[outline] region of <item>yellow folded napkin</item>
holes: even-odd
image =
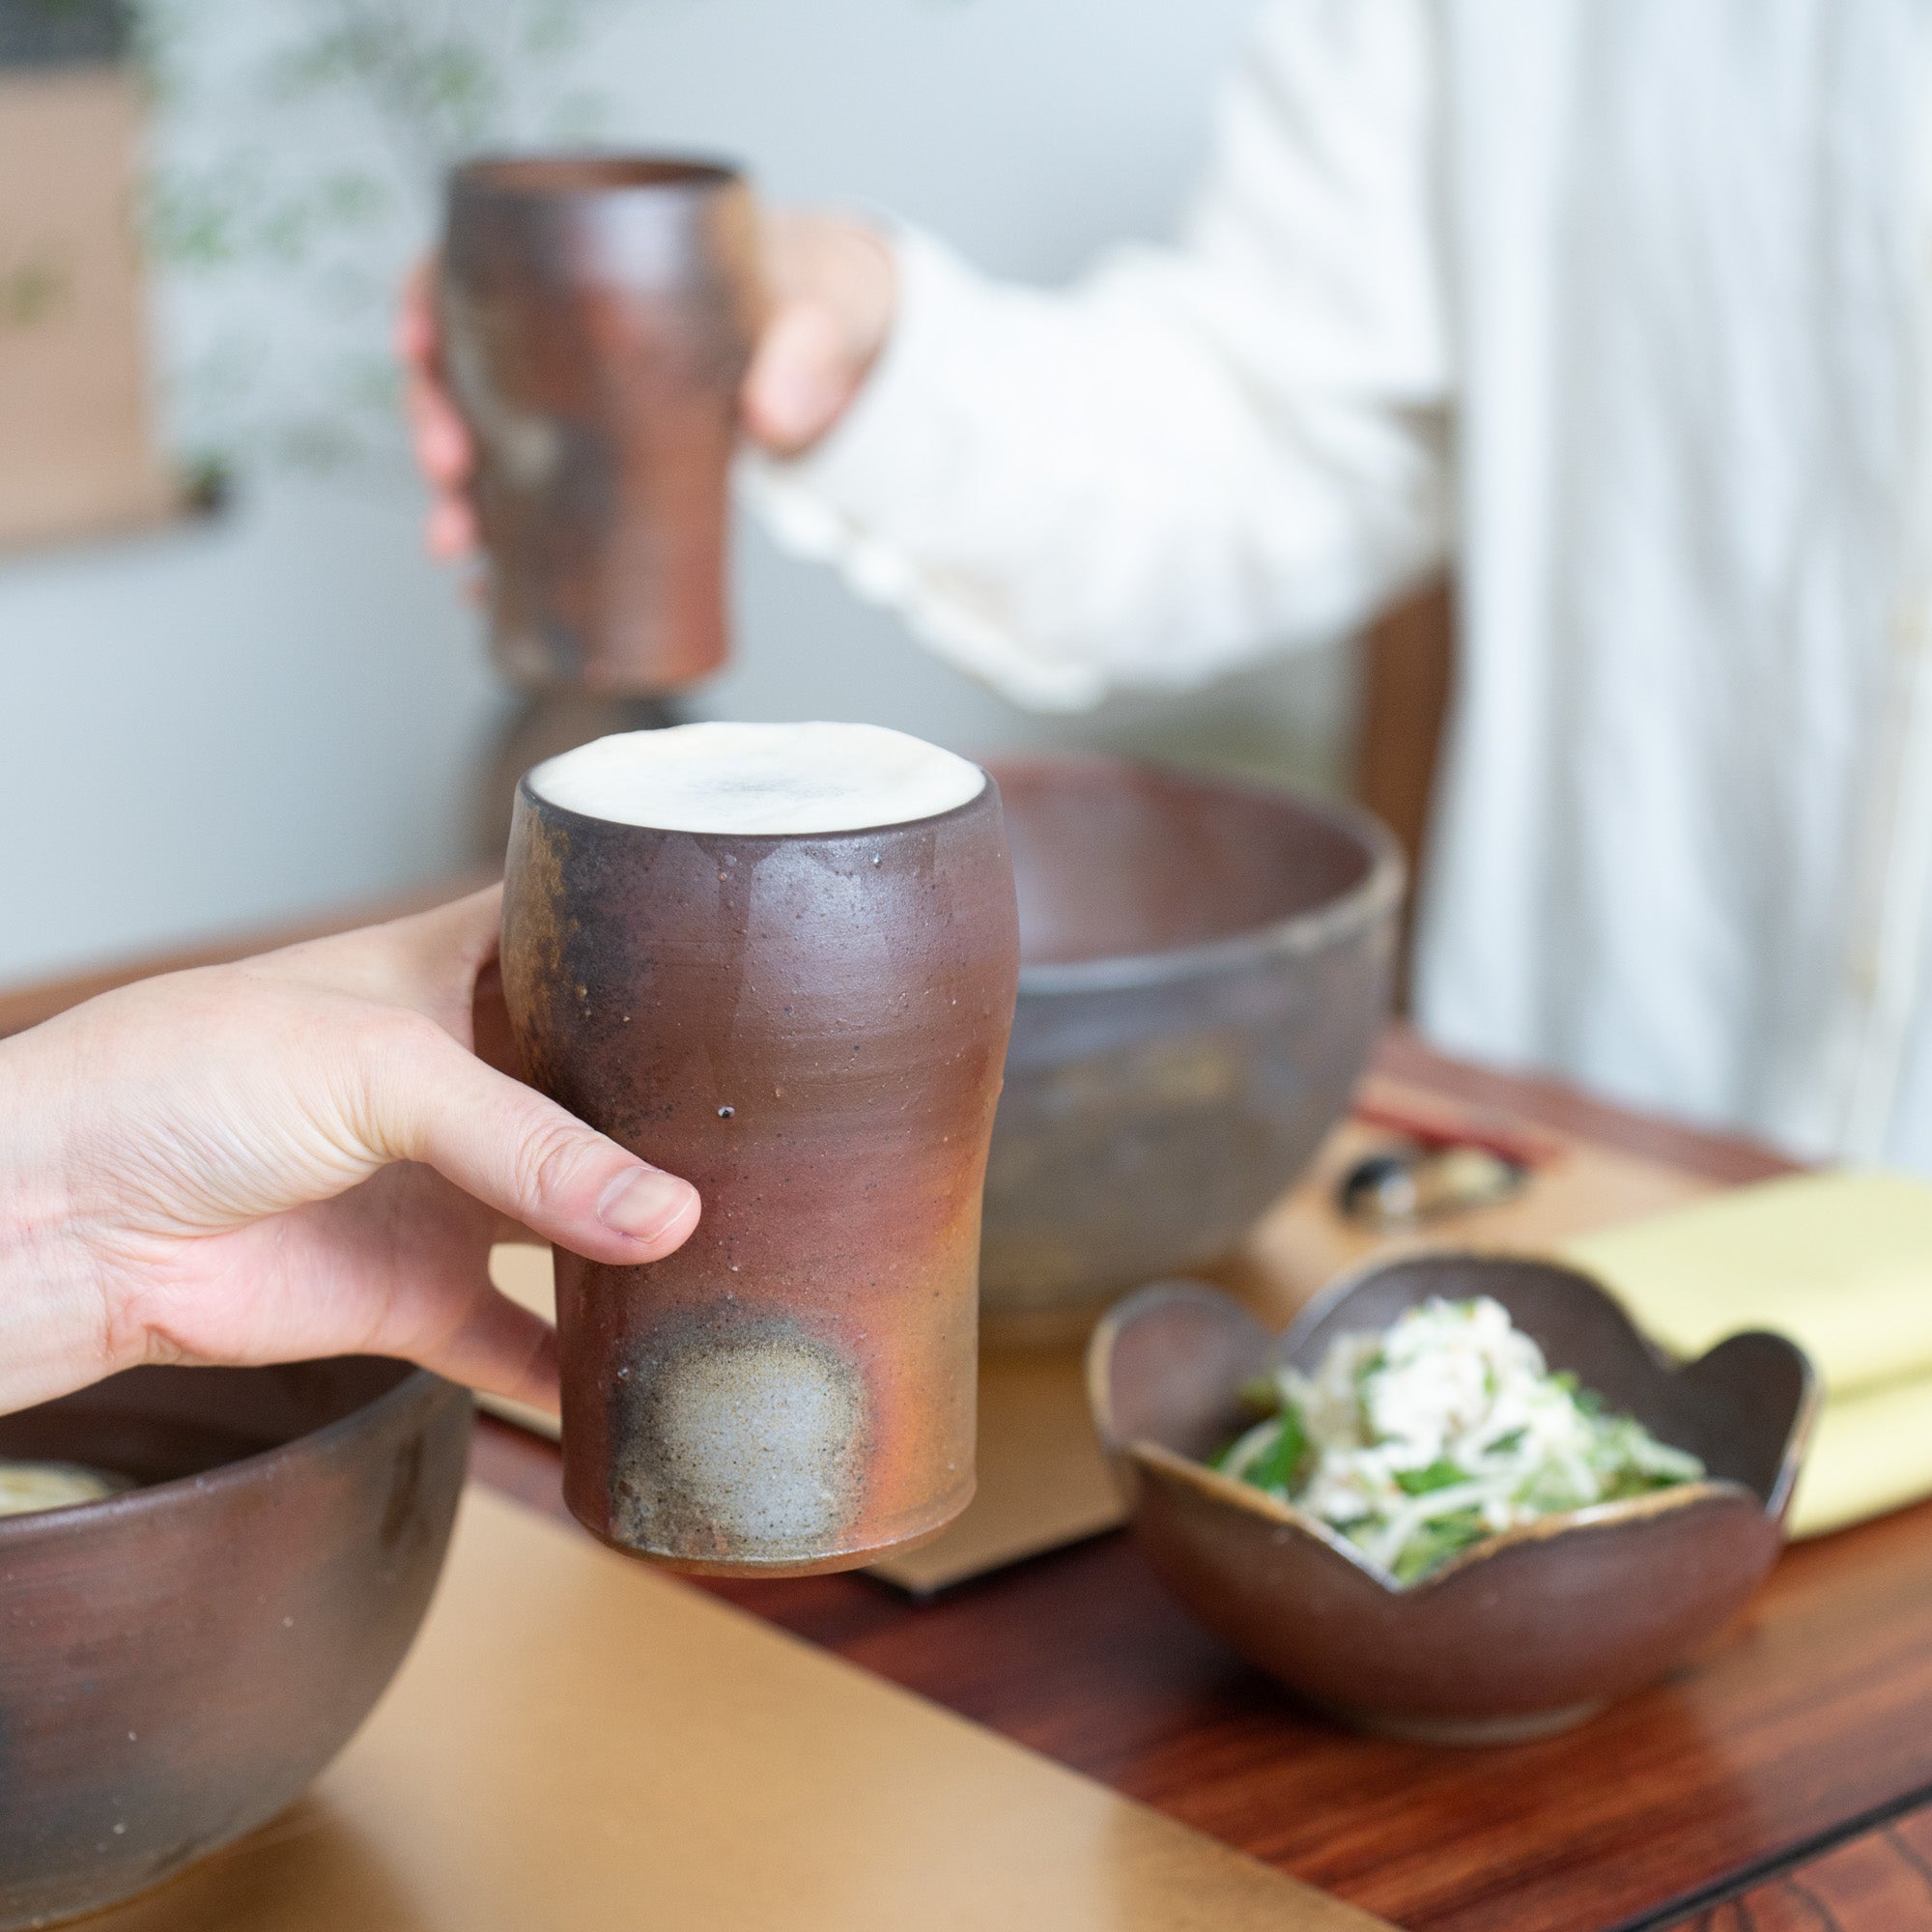
[[[1801,1474],[1789,1521],[1790,1533],[1797,1538],[1825,1534],[1932,1495],[1932,1377],[1825,1401]]]
[[[1728,1191],[1658,1216],[1574,1239],[1566,1244],[1565,1255],[1613,1287],[1642,1328],[1674,1352],[1694,1358],[1728,1334],[1758,1326],[1786,1334],[1807,1351],[1828,1392],[1836,1394],[1932,1372],[1932,1183],[1887,1173],[1827,1173],[1795,1177]]]
[[[1601,1279],[1620,1297],[1638,1325],[1674,1355],[1696,1357],[1729,1334],[1754,1327],[1784,1333],[1807,1350],[1827,1396],[1792,1511],[1792,1534],[1815,1535],[1932,1494],[1932,1185],[1909,1177],[1881,1173],[1831,1173],[1795,1177],[1728,1192],[1668,1213],[1571,1240],[1564,1257]]]

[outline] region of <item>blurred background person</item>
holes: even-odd
[[[1748,1126],[1799,1151],[1932,1161],[1922,983],[1929,838],[1920,664],[1928,209],[1920,0],[1201,1],[1191,8],[747,0],[469,0],[345,39],[326,1],[152,0],[140,10],[144,88],[111,0],[1,16],[0,218],[0,810],[39,828],[5,867],[0,982],[17,982],[425,886],[475,861],[476,777],[515,710],[477,649],[474,615],[415,554],[385,351],[397,280],[431,234],[444,167],[479,147],[596,139],[741,155],[778,206],[863,197],[917,223],[782,217],[769,238],[780,304],[746,400],[763,517],[740,545],[736,662],[690,701],[697,715],[867,717],[967,750],[1078,742],[1346,785],[1349,633],[1446,562],[1462,604],[1459,683],[1425,872],[1417,1010],[1435,1038],[1489,1060],[1555,1068],[1639,1105]],[[1129,247],[1065,293],[1039,294],[1107,238],[1167,232],[1219,71],[1244,37],[1252,50],[1219,119],[1218,156],[1175,248]],[[55,501],[111,401],[128,459],[117,495]],[[181,517],[181,466],[229,487],[219,516]],[[143,199],[153,332],[124,214]],[[780,556],[761,526],[839,570]]]
[[[1277,648],[1332,640],[1451,558],[1461,603],[1462,658],[1421,909],[1417,1013],[1434,1039],[1481,1061],[1548,1068],[1643,1106],[1745,1126],[1802,1151],[1932,1165],[1932,1016],[1925,939],[1932,849],[1932,718],[1923,687],[1932,212],[1921,147],[1928,10],[1908,0],[1632,0],[1511,7],[1456,0],[1272,0],[1221,119],[1217,160],[1177,247],[1126,249],[1062,295],[988,281],[930,234],[810,215],[778,216],[767,248],[778,303],[745,394],[753,494],[787,544],[835,563],[939,652],[1030,707],[1076,710],[1123,686],[1181,690]],[[432,536],[446,551],[469,543],[468,443],[435,378],[433,332],[419,304],[408,326],[420,460],[442,487]]]

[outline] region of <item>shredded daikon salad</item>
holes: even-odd
[[[1413,1583],[1478,1541],[1538,1519],[1700,1479],[1706,1471],[1697,1458],[1659,1442],[1636,1419],[1613,1413],[1571,1373],[1549,1373],[1541,1350],[1492,1298],[1433,1300],[1406,1312],[1384,1332],[1338,1336],[1313,1377],[1285,1366],[1242,1392],[1265,1416],[1215,1456],[1212,1466],[1313,1514],[1348,1537],[1402,1584]]]

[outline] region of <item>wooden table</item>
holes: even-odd
[[[1932,1504],[1790,1551],[1748,1613],[1689,1669],[1566,1736],[1530,1745],[1470,1752],[1352,1737],[1302,1712],[1192,1624],[1159,1589],[1123,1535],[1109,1535],[917,1605],[864,1576],[700,1586],[1416,1932],[1773,1932],[1787,1927],[1898,1932],[1932,1926]],[[1379,1055],[1384,1073],[1734,1183],[1784,1171],[1785,1163],[1756,1148],[1631,1117],[1551,1086],[1458,1067],[1397,1034]],[[473,1456],[479,1479],[560,1514],[556,1452],[507,1426],[483,1422]]]
[[[697,1585],[1416,1932],[1778,1932],[1791,1927],[1897,1932],[1932,1927],[1932,1504],[1789,1551],[1756,1604],[1708,1652],[1673,1678],[1564,1737],[1500,1749],[1463,1751],[1351,1737],[1301,1711],[1195,1627],[1160,1591],[1122,1534],[1103,1536],[919,1605],[865,1576]],[[1460,1067],[1398,1033],[1385,1043],[1378,1065],[1395,1078],[1731,1183],[1760,1179],[1785,1166],[1763,1150],[1623,1114],[1550,1085]],[[555,1449],[507,1425],[481,1419],[474,1444],[476,1478],[561,1517]],[[138,966],[0,999],[0,1035],[141,971]]]

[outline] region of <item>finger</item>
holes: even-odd
[[[500,933],[502,888],[499,882],[436,908],[375,925],[301,943],[242,962],[242,970],[295,980],[332,992],[355,994],[383,1006],[401,1006],[437,1021],[452,1037],[469,1046],[477,980],[497,958]]]
[[[430,1016],[456,1040],[473,1053],[478,1051],[477,1021],[480,1010],[489,1028],[486,1052],[479,1054],[486,1064],[514,1074],[514,1050],[498,963],[503,888],[498,882],[469,895],[398,923],[410,979],[402,990],[405,1001]]]
[[[648,1165],[532,1090],[490,1068],[434,1023],[395,1027],[365,1067],[359,1137],[384,1159],[425,1161],[469,1195],[590,1260],[625,1266],[653,1262],[675,1250],[697,1225],[698,1194],[688,1182]]]
[[[371,931],[388,935],[400,960],[422,980],[435,986],[439,996],[455,989],[469,999],[481,971],[497,960],[499,949],[503,895],[503,883],[498,881],[423,912],[407,915]]]
[[[474,513],[467,502],[460,497],[441,497],[435,502],[425,526],[425,541],[431,555],[444,562],[458,560],[479,547],[479,532]]]
[[[827,432],[848,405],[864,374],[841,321],[830,307],[817,301],[794,301],[780,307],[763,332],[741,392],[741,409],[749,435],[770,452],[781,457],[799,455]]]
[[[453,417],[459,431],[464,427],[449,399],[442,359],[440,324],[435,305],[432,263],[419,264],[406,285],[396,329],[395,348],[406,373],[405,401],[412,420],[440,413]]]
[[[316,1258],[307,1271],[300,1306],[327,1321],[327,1296],[317,1291],[331,1275],[346,1276],[342,1332],[307,1337],[309,1353],[371,1352],[412,1359],[446,1378],[554,1412],[556,1406],[556,1347],[554,1329],[542,1317],[496,1290],[490,1278],[486,1252],[499,1219],[422,1166],[391,1166],[348,1196],[292,1217],[305,1223]],[[374,1321],[367,1332],[355,1333],[356,1311],[373,1299]]]
[[[490,1288],[475,1295],[454,1328],[428,1336],[400,1352],[447,1378],[556,1414],[558,1406],[558,1363],[555,1331],[537,1315]]]
[[[497,1216],[420,1163],[394,1163],[331,1200],[312,1202],[208,1236],[150,1238],[118,1251],[126,1278],[118,1297],[121,1345],[103,1364],[107,1369],[139,1360],[245,1364],[301,1360],[343,1354],[378,1354],[415,1361],[454,1379],[545,1407],[554,1400],[554,1340],[546,1321],[496,1292],[487,1262]]]
[[[415,264],[405,279],[399,305],[394,345],[399,358],[410,368],[427,372],[435,369],[439,361],[439,342],[434,297],[436,257],[427,255]]]
[[[432,346],[407,364],[412,372],[404,391],[404,410],[417,465],[435,491],[436,500],[426,524],[426,545],[433,555],[448,561],[479,547],[479,532],[474,511],[464,492],[478,463],[476,445],[466,420],[441,383],[434,362],[433,324],[425,320],[419,325],[406,320],[398,334],[406,355],[427,339]]]
[[[471,1050],[489,1065],[511,1076],[523,1078],[525,1070],[510,1024],[499,966],[495,960],[486,963],[477,975],[471,997],[469,1043]]]
[[[492,1048],[499,1057],[482,1056],[489,1064],[504,1065],[499,1054],[508,1035],[508,1014],[503,1005],[498,958],[503,891],[500,881],[446,904],[370,929],[384,965],[384,979],[369,991],[429,1016],[462,1045],[476,1051],[475,1023],[479,989],[487,974],[492,987],[491,1018],[501,1030],[492,1036]]]
[[[408,376],[403,401],[418,464],[431,482],[451,490],[468,480],[477,461],[474,440],[443,382],[439,326],[434,301],[434,260],[420,262],[406,282],[396,327],[396,350]],[[434,540],[443,554],[453,554],[474,543],[473,528],[465,529],[461,514],[450,514]]]
[[[445,389],[426,380],[412,382],[405,391],[404,404],[419,467],[432,483],[453,488],[467,481],[475,465],[475,447],[469,427]]]

